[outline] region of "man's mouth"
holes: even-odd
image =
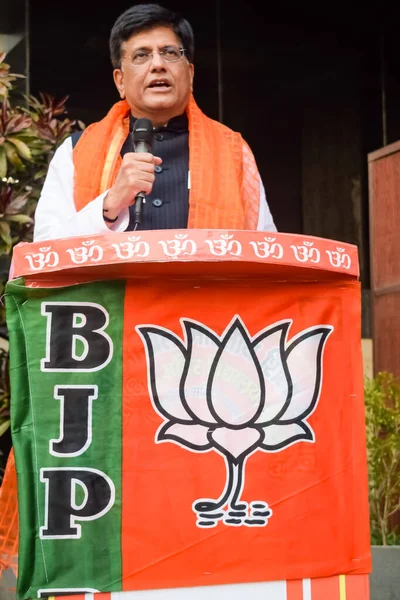
[[[150,82],[148,86],[149,89],[155,89],[166,90],[170,88],[171,88],[171,84],[165,79],[158,79]]]

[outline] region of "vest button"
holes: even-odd
[[[159,141],[162,141],[164,139],[164,135],[160,133],[158,133],[155,135],[155,139]]]
[[[159,165],[158,164],[155,168],[155,172],[157,173],[161,173],[163,170],[163,168]]]
[[[160,199],[158,198],[154,198],[152,202],[153,206],[158,207],[160,207],[163,203],[164,202]]]

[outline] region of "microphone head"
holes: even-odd
[[[153,135],[153,124],[151,120],[144,118],[140,118],[135,121],[133,129],[133,141],[134,145],[141,142],[146,144],[151,147],[152,143]]]

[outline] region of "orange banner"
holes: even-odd
[[[271,283],[253,280],[246,283],[168,281],[128,284],[125,300],[123,433],[123,589],[170,587],[328,576],[336,572],[368,573],[370,562],[360,332],[359,283]],[[253,348],[263,371],[259,379],[253,365]],[[211,392],[204,389],[214,364],[214,375]],[[264,401],[257,390],[258,381],[264,381]]]

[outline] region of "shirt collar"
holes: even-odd
[[[170,119],[166,125],[160,127],[154,128],[154,132],[164,131],[166,130],[178,133],[188,131],[188,118],[186,112]],[[136,118],[130,115],[130,130],[132,133]]]

